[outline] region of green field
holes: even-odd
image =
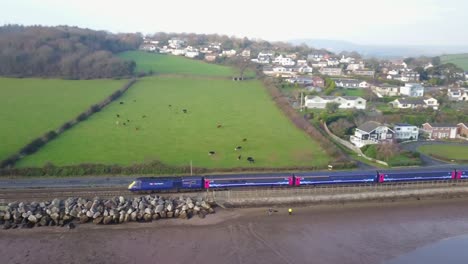
[[[443,158],[452,160],[468,160],[468,146],[466,145],[424,145],[420,147],[417,150],[427,155],[432,155],[430,154],[436,155]]]
[[[100,101],[122,86],[127,81],[103,80],[87,80],[79,81],[48,79],[26,79],[0,78],[0,160],[17,152],[21,148],[34,139],[49,131],[57,128],[65,122],[72,119],[92,105]]]
[[[235,75],[236,71],[232,68],[225,66],[216,65],[197,60],[185,58],[185,57],[169,55],[164,55],[139,51],[130,51],[119,54],[120,57],[127,60],[134,60],[137,65],[136,72],[146,72],[153,71],[154,73],[173,74],[183,74],[203,76],[230,77]]]
[[[458,66],[466,71],[468,71],[468,54],[454,54],[450,55],[444,55],[440,57],[443,64],[444,63],[452,63]]]
[[[343,89],[343,91],[344,95],[349,96],[356,96],[361,97],[365,95],[365,90],[363,89]]]
[[[303,132],[295,127],[273,103],[260,81],[233,82],[229,80],[160,76],[143,78],[123,95],[119,100],[125,103],[115,102],[52,141],[34,155],[28,156],[19,162],[18,166],[40,166],[48,162],[58,165],[86,163],[120,164],[124,165],[156,160],[172,165],[188,165],[191,160],[196,167],[218,168],[249,167],[324,166],[329,162],[329,158],[321,148]],[[250,156],[255,158],[256,164],[249,164],[245,159]],[[234,151],[235,146],[243,146],[241,151]],[[209,156],[208,151],[216,151],[215,155]],[[204,70],[194,68],[195,73]],[[226,72],[223,67],[217,73]],[[181,109],[187,109],[188,113],[184,114]],[[242,154],[242,159],[238,161],[237,156]]]

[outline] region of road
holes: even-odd
[[[451,142],[431,141],[417,141],[413,142],[401,144],[402,148],[409,151],[418,152],[417,150],[420,146],[427,145],[466,145],[468,148],[468,142],[464,143],[456,142]],[[435,166],[447,164],[451,164],[452,163],[445,162],[438,160],[434,159],[431,157],[427,155],[420,153],[421,157],[421,159],[423,162],[423,166]]]

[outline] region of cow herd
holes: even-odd
[[[246,160],[250,163],[255,163],[255,159],[252,157],[246,157],[248,158]],[[126,124],[130,124],[131,120],[126,118],[126,122],[122,122],[123,127],[128,125]],[[120,123],[119,119],[120,121],[121,116],[120,114],[116,114],[116,116],[119,120],[115,122],[118,126]],[[242,146],[237,146],[233,149],[236,151],[240,151],[243,149]],[[212,150],[208,152],[208,155],[211,156],[215,155],[217,153],[213,150]],[[181,113],[188,114],[188,109],[183,108]],[[222,124],[219,123],[215,126],[218,128],[223,128]],[[238,155],[236,160],[240,160],[242,159],[242,155]],[[120,105],[124,105],[125,101],[120,101],[119,103]],[[247,142],[247,138],[243,138],[241,142]],[[137,125],[135,128],[136,132],[140,129]],[[168,108],[172,108],[172,104],[168,104]],[[147,117],[146,115],[142,115],[143,119]],[[133,100],[134,103],[137,100]]]

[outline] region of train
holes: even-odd
[[[468,168],[462,168],[460,169],[429,169],[407,170],[362,171],[327,171],[323,172],[289,173],[251,174],[227,175],[183,176],[177,177],[141,177],[136,179],[128,186],[128,190],[132,192],[160,192],[164,191],[173,192],[197,190],[222,189],[240,188],[247,187],[292,187],[347,184],[379,184],[397,182],[432,181],[453,180],[468,179]]]

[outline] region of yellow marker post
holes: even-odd
[[[290,208],[288,209],[289,215],[292,215],[292,209]]]

